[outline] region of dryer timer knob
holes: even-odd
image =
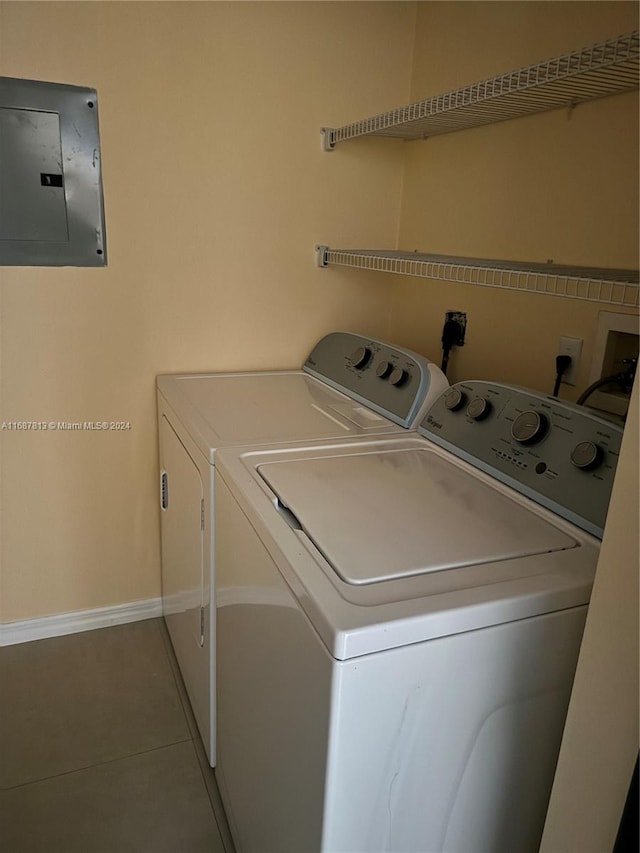
[[[363,369],[369,362],[373,353],[369,347],[360,347],[355,350],[351,357],[351,362],[354,367],[358,369]]]

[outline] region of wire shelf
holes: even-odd
[[[337,128],[322,128],[325,150],[333,150],[337,143],[361,136],[380,136],[407,139],[425,138],[544,111],[560,108],[638,88],[639,82],[639,31],[635,30],[617,38],[462,88]]]
[[[339,249],[316,246],[318,267],[336,265],[436,280],[455,282],[514,291],[555,296],[625,307],[639,308],[639,271],[566,266],[549,263],[531,263],[459,257],[412,252]]]

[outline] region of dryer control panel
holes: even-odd
[[[423,405],[427,399],[431,402],[449,385],[444,375],[438,367],[427,359],[411,351],[352,333],[334,332],[327,335],[318,342],[303,365],[303,370],[403,426],[410,427],[423,412]]]
[[[433,405],[419,427],[419,432],[425,437],[591,533],[601,539],[622,439],[622,426],[605,420],[586,408],[529,390],[501,384],[481,381],[469,381],[456,384],[443,393]]]

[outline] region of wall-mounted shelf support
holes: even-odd
[[[536,263],[470,258],[388,250],[333,249],[320,244],[316,248],[317,266],[324,267],[336,265],[436,280],[463,283],[506,290],[562,297],[625,307],[639,308],[639,271],[559,265],[554,263]]]
[[[322,128],[323,147],[325,151],[335,150],[337,143],[361,136],[378,136],[405,139],[419,139],[563,107],[574,108],[575,104],[639,88],[639,30],[619,37],[487,80],[337,128]]]
[[[321,130],[321,136],[322,150],[326,152],[331,151],[335,149],[335,135],[336,131],[334,129],[326,127],[322,127]]]
[[[328,256],[329,250],[327,246],[321,245],[316,245],[315,249],[316,253],[316,263],[318,267],[324,267],[328,266]]]

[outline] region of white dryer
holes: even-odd
[[[238,853],[368,853],[408,851],[466,853],[537,853],[578,654],[621,438],[621,428],[579,407],[527,391],[493,383],[471,382],[455,385],[435,402],[416,435],[337,443],[221,451],[216,468],[216,540],[218,663],[218,782]]]
[[[211,606],[214,587],[214,530],[215,492],[213,472],[218,448],[249,444],[284,444],[296,440],[351,440],[379,434],[402,434],[420,420],[431,403],[448,384],[439,367],[415,353],[369,338],[344,332],[329,333],[314,347],[301,370],[236,373],[161,375],[157,380],[160,470],[163,612],[210,764],[215,765],[215,607]]]

